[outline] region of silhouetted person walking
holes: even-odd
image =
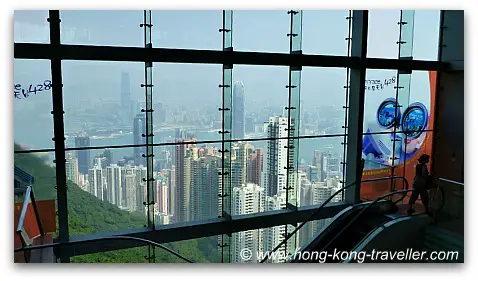
[[[415,176],[413,183],[413,189],[412,194],[409,201],[409,207],[407,211],[410,214],[414,212],[413,205],[419,196],[425,209],[428,214],[429,210],[429,204],[428,206],[429,200],[428,192],[429,174],[427,164],[429,162],[430,156],[426,154],[422,154],[418,160],[419,163],[416,165],[416,169]]]

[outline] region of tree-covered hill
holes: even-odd
[[[146,223],[146,218],[140,215],[123,211],[109,202],[103,201],[84,191],[72,182],[68,182],[68,208],[70,236],[107,232],[125,229],[131,229],[143,227]],[[36,178],[33,187],[37,200],[47,200],[56,199],[55,180],[55,169],[33,154],[14,154],[14,164]],[[211,237],[163,244],[184,256],[197,262],[220,262],[220,256],[216,246],[215,237]],[[71,258],[72,262],[92,263],[96,262],[117,263],[143,263],[148,261],[145,257],[148,253],[148,246],[79,256]],[[167,263],[183,262],[182,260],[161,249],[156,248],[156,262]],[[22,150],[19,146],[15,144],[15,150]]]

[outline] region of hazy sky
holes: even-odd
[[[64,93],[65,107],[78,105],[78,101],[92,99],[101,100],[119,100],[121,71],[130,72],[132,95],[133,99],[144,99],[144,89],[140,87],[144,77],[144,62],[94,62],[64,61],[63,65]],[[139,26],[143,19],[143,11],[61,11],[62,42],[66,44],[133,46],[143,47],[143,29]],[[218,86],[221,82],[221,65],[163,64],[155,63],[153,68],[154,100],[175,104],[183,103],[188,106],[209,103],[220,105],[221,93]],[[222,11],[173,11],[159,10],[152,13],[153,47],[211,49],[220,50],[222,46],[222,37],[218,29],[222,27]],[[233,47],[237,51],[289,52],[288,36],[290,16],[283,10],[257,11],[240,10],[234,11],[233,28]],[[305,10],[303,14],[303,52],[309,54],[346,55],[346,39],[348,31],[347,11],[321,11]],[[273,106],[282,107],[286,105],[287,99],[288,67],[234,65],[233,80],[244,81],[246,104],[258,105],[267,103]],[[305,107],[326,104],[341,107],[344,103],[345,69],[315,68],[303,68],[301,98]],[[398,49],[399,11],[375,10],[370,12],[368,53],[369,57],[397,58]],[[439,11],[416,10],[413,59],[436,60],[437,54]],[[14,42],[25,42],[48,43],[48,11],[14,11]],[[25,85],[40,83],[51,76],[48,61],[14,60],[14,83]],[[19,112],[27,112],[29,105],[40,102],[51,103],[51,96],[46,94],[15,101],[15,118]],[[417,72],[418,78],[413,79],[412,91],[426,91],[428,84],[425,74]],[[369,78],[383,79],[393,75],[393,71],[375,71],[368,71]],[[45,109],[45,113],[49,113],[50,107]]]

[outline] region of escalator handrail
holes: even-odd
[[[387,198],[389,196],[396,194],[404,193],[405,194],[414,190],[406,189],[404,190],[392,191],[377,198],[360,211],[357,215],[353,218],[325,245],[323,249],[326,249],[349,227],[365,212],[378,202],[383,199]]]
[[[267,254],[266,257],[259,262],[263,263],[269,259],[270,254],[274,253],[276,251],[285,243],[307,223],[321,210],[338,194],[343,191],[356,184],[356,182],[354,182],[339,189],[335,192],[317,208],[314,212],[288,235],[284,238],[284,240],[277,245],[271,252],[268,256]],[[379,181],[384,180],[389,180],[397,178],[400,178],[404,180],[406,184],[407,189],[408,191],[408,185],[409,187],[408,181],[405,177],[401,176],[394,176],[390,177],[376,178],[373,179],[361,180],[360,183],[369,182]]]
[[[183,260],[187,261],[189,263],[195,263],[195,262],[168,248],[160,244],[153,241],[141,238],[129,236],[107,236],[109,237],[104,237],[99,240],[133,240],[145,243],[151,245],[156,246],[176,256]],[[14,249],[14,252],[30,251],[35,250],[43,249],[52,247],[57,248],[74,244],[85,243],[85,241],[69,241],[67,242],[60,242],[24,247]]]

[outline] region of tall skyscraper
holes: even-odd
[[[67,153],[66,156],[66,166],[65,164],[66,170],[66,174],[67,180],[74,182],[75,184],[79,184],[79,178],[78,161],[73,155],[72,153]]]
[[[122,206],[123,197],[123,193],[122,191],[123,187],[122,178],[122,171],[121,167],[115,164],[113,164],[106,167],[107,195],[107,200],[111,203],[118,206]]]
[[[238,81],[234,83],[233,91],[232,106],[232,133],[233,131],[232,137],[235,139],[244,139],[245,135],[245,105],[244,86],[243,82]]]
[[[276,195],[285,189],[286,185],[287,171],[284,167],[287,167],[287,130],[287,117],[277,116],[275,117],[270,117],[267,126],[267,138],[273,138],[267,142],[267,147],[263,163],[262,175],[261,177],[262,183],[261,185],[264,189],[267,196],[272,196]],[[283,139],[276,139],[278,138],[285,138]]]
[[[195,141],[195,139],[188,140],[179,138],[175,141],[186,144],[182,144],[176,145],[175,158],[175,188],[174,201],[175,199],[174,208],[174,218],[176,222],[183,222],[189,220],[190,209],[190,176],[191,162],[192,158],[197,157],[197,149],[196,144],[187,144],[188,141]],[[196,147],[196,153],[190,150],[195,147]]]
[[[122,112],[121,116],[125,117],[124,118],[123,121],[128,122],[131,120],[132,114],[132,102],[131,98],[130,81],[129,73],[125,72],[121,73],[121,93],[120,91],[121,108]]]
[[[146,144],[146,137],[141,136],[146,133],[146,118],[145,114],[141,113],[142,114],[137,114],[134,119],[133,126],[133,131],[134,145],[139,145]],[[135,165],[141,165],[146,166],[146,158],[141,155],[146,154],[146,146],[141,146],[143,147],[134,147],[133,152],[134,150],[134,159]]]
[[[254,263],[258,261],[258,255],[262,250],[262,231],[259,229],[254,229],[252,230],[237,232],[232,234],[232,258],[234,263]],[[264,194],[263,190],[258,184],[248,183],[247,185],[243,185],[233,188],[232,209],[233,215],[238,215],[259,213],[264,211]],[[251,258],[248,260],[244,260],[241,256],[241,252],[244,249],[249,249],[252,254]]]
[[[167,169],[166,173],[168,181],[168,192],[169,204],[168,208],[170,213],[174,218],[175,206],[176,200],[175,202],[176,188],[176,170],[175,165],[172,165],[171,169]]]
[[[190,216],[191,220],[200,220],[212,218],[217,216],[217,202],[219,190],[218,174],[221,158],[214,155],[205,155],[191,161],[191,182],[190,187],[191,191],[190,196],[191,196],[190,203]]]
[[[89,184],[89,188],[88,192],[93,195],[97,197],[98,199],[103,200],[103,171],[100,166],[95,165],[93,168],[89,169],[88,178]]]
[[[147,193],[146,189],[147,189],[146,181],[142,180],[147,178],[147,171],[146,167],[142,166],[135,166],[134,168],[135,172],[136,194],[136,211],[138,212],[145,213],[145,207],[144,203],[148,202],[147,201]]]
[[[82,174],[87,175],[89,172],[91,158],[90,160],[90,150],[86,149],[84,150],[77,150],[76,153],[76,157],[78,160],[78,165],[79,173]],[[84,132],[80,132],[78,136],[75,137],[75,147],[89,147],[90,145],[90,138]]]
[[[249,183],[254,183],[258,185],[262,184],[261,183],[261,177],[263,164],[263,160],[264,150],[261,148],[257,148],[259,149],[256,149],[254,153],[253,153],[248,161],[247,168],[247,180],[245,180]]]
[[[136,171],[134,167],[130,166],[124,166],[122,171],[123,189],[123,202],[122,206],[131,212],[136,211],[137,204],[136,203],[136,186],[137,188],[136,181]]]

